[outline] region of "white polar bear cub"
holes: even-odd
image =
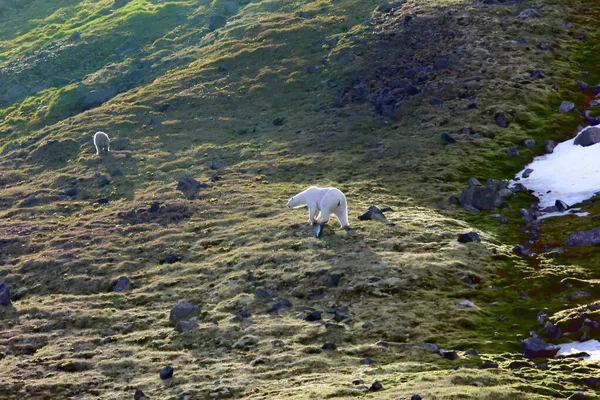
[[[101,131],[97,131],[99,132],[96,132],[93,139],[97,152],[98,153],[95,154],[100,155],[101,150],[103,152],[107,152],[107,154],[110,150],[109,145],[110,141],[109,136],[105,133]]]
[[[342,228],[349,228],[347,210],[347,203],[345,195],[338,189],[333,187],[321,188],[313,186],[294,196],[289,200],[287,205],[289,209],[298,208],[308,205],[309,213],[308,223],[314,224],[320,213],[322,217],[322,223],[327,223],[331,215],[334,215],[340,222]]]

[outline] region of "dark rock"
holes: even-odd
[[[456,351],[452,350],[450,350],[440,349],[439,352],[440,355],[445,358],[449,360],[455,360],[459,358],[459,357]]]
[[[337,83],[331,79],[327,81],[327,83],[328,87],[333,88],[337,87]]]
[[[235,312],[235,319],[240,320],[246,319],[251,317],[251,314],[246,308],[242,308],[244,309]]]
[[[161,119],[155,116],[152,116],[149,121],[149,124],[152,125],[161,126],[162,124],[162,123]]]
[[[489,186],[483,187],[471,187],[463,191],[460,196],[460,202],[462,207],[471,206],[479,210],[492,210],[502,206],[503,200],[497,189]]]
[[[170,312],[170,316],[169,318],[170,322],[174,323],[178,322],[182,320],[187,320],[200,314],[200,307],[192,304],[184,300],[179,300]]]
[[[470,308],[475,307],[475,305],[472,301],[468,300],[463,300],[456,302],[456,304],[457,306]]]
[[[325,282],[325,286],[329,288],[330,287],[334,287],[338,286],[339,283],[341,278],[341,274],[339,273],[332,273],[329,277]]]
[[[161,370],[159,376],[160,374],[160,379],[165,380],[165,379],[169,379],[173,376],[174,370],[174,368],[169,365],[167,366],[166,366],[162,369]]]
[[[226,73],[228,72],[228,68],[224,65],[219,65],[217,69],[217,72],[222,73]]]
[[[390,347],[389,343],[388,343],[384,341],[380,341],[376,343],[376,345],[382,347],[386,348],[390,348]]]
[[[116,96],[119,92],[118,88],[113,86],[103,89],[98,90],[94,90],[87,94],[82,103],[82,110],[88,110],[95,107],[99,106],[105,102]]]
[[[333,351],[337,349],[337,347],[335,343],[328,341],[324,343],[322,347],[323,350],[328,350]]]
[[[19,205],[19,207],[27,207],[33,205],[36,201],[37,199],[35,194],[33,194],[24,199]]]
[[[111,140],[110,145],[112,150],[114,150],[121,151],[126,149],[129,144],[130,140],[129,138],[123,137],[122,138],[118,138],[113,140]]]
[[[393,8],[391,4],[387,2],[383,2],[385,3],[381,3],[377,8],[377,11],[384,13],[386,13],[390,12]]]
[[[198,195],[200,188],[207,188],[208,185],[200,183],[193,178],[189,177],[183,177],[179,179],[177,186],[177,190],[182,191],[185,196],[190,199],[194,198]]]
[[[481,365],[480,364],[479,369],[494,369],[498,368],[498,364],[496,363],[485,363]]]
[[[508,221],[508,217],[505,216],[500,214],[492,214],[491,217],[498,219],[498,221],[502,224],[506,224]]]
[[[479,357],[479,355],[475,349],[471,348],[467,350],[466,350],[463,355],[466,356],[470,356]]]
[[[80,40],[81,36],[80,32],[79,31],[75,31],[69,36],[68,40],[71,41],[76,41]]]
[[[277,297],[277,291],[273,289],[267,289],[263,287],[257,287],[255,291],[254,295],[256,299],[266,299],[273,298]]]
[[[544,41],[541,41],[537,46],[540,50],[545,51],[549,50],[549,48],[548,44]]]
[[[150,212],[155,213],[159,211],[160,209],[160,203],[158,202],[153,202],[150,207],[149,210]]]
[[[360,379],[352,381],[353,384],[356,385],[360,385],[364,384],[364,380]]]
[[[533,257],[534,255],[534,253],[529,249],[522,245],[515,245],[517,246],[513,247],[512,251],[516,254],[523,257]]]
[[[478,107],[476,103],[470,103],[467,105],[467,109],[477,109]]]
[[[562,212],[566,211],[569,207],[568,206],[564,201],[560,200],[556,200],[555,205],[556,208],[557,206],[558,211]]]
[[[575,232],[568,236],[565,241],[565,245],[570,246],[596,245],[600,244],[600,226],[592,229],[586,230],[580,230]]]
[[[369,357],[362,359],[360,362],[361,365],[372,365],[374,362],[372,358]]]
[[[575,393],[570,399],[577,400],[585,400],[586,397],[585,396],[584,392],[578,391],[580,392]]]
[[[99,205],[105,205],[109,203],[109,199],[105,198],[100,198],[95,200],[91,203],[101,204]]]
[[[548,317],[546,313],[542,311],[538,312],[536,319],[539,325],[540,324],[544,324],[548,319]]]
[[[309,237],[313,237],[316,238],[320,237],[323,232],[323,229],[325,224],[322,222],[318,222],[315,226],[315,228],[310,232]]]
[[[528,139],[530,138],[526,139],[525,139],[523,143],[525,147],[529,147],[527,148],[534,147],[536,145],[536,141],[533,139]]]
[[[140,388],[136,389],[134,396],[134,400],[139,400],[145,397],[146,397],[144,393]]]
[[[533,18],[538,18],[541,16],[536,11],[530,8],[528,9],[526,9],[519,13],[516,17],[517,19],[522,20]]]
[[[367,211],[367,212],[357,218],[360,220],[381,220],[385,219],[385,217],[382,211],[380,210],[375,206],[370,206]]]
[[[310,74],[314,74],[319,73],[321,72],[321,68],[318,66],[313,65],[309,65],[307,68],[307,72]]]
[[[280,299],[276,302],[272,304],[268,307],[266,312],[269,313],[276,313],[284,311],[292,307],[292,303],[287,299],[285,298],[281,298],[283,299]]]
[[[316,321],[321,320],[321,312],[317,311],[314,311],[304,317],[304,320],[308,322],[312,322]]]
[[[69,189],[65,189],[64,194],[67,196],[72,197],[76,195],[77,193],[77,189],[75,188],[67,188]]]
[[[383,385],[378,381],[375,381],[371,386],[369,389],[370,392],[374,392],[383,389]]]
[[[584,147],[590,146],[600,142],[600,128],[594,127],[590,127],[579,133],[574,142],[575,145],[580,145]]]
[[[526,179],[527,179],[534,170],[529,168],[527,169],[522,173],[522,177]]]
[[[477,242],[481,242],[481,240],[479,236],[476,232],[472,231],[464,234],[459,234],[458,238],[458,242],[462,243]]]
[[[530,75],[532,79],[541,79],[545,77],[544,73],[542,71],[538,70],[534,70]]]
[[[222,159],[213,159],[211,162],[211,167],[209,167],[213,170],[217,170],[225,167],[226,165],[227,167],[227,161]]]
[[[411,400],[422,400],[422,397],[420,395],[416,394],[415,394],[411,396]]]
[[[547,140],[544,149],[546,154],[551,154],[556,146],[556,142],[552,140]]]
[[[430,105],[436,106],[440,106],[444,104],[444,102],[443,101],[436,98],[432,98],[429,102]]]
[[[423,343],[416,345],[430,352],[431,353],[439,354],[439,347],[434,343]]]
[[[508,156],[513,157],[519,156],[518,146],[514,145],[503,151],[508,155]]]
[[[522,341],[522,352],[524,357],[530,359],[540,358],[542,357],[549,358],[553,358],[558,352],[560,348],[557,346],[552,345],[547,343],[538,337],[532,337]]]
[[[559,338],[562,334],[562,332],[560,328],[549,321],[546,321],[546,322],[543,328],[551,339],[555,339]]]
[[[507,128],[509,124],[508,120],[505,114],[501,112],[497,112],[495,116],[495,120],[497,125],[503,128]]]
[[[130,281],[127,277],[123,276],[121,276],[117,281],[114,287],[114,291],[116,292],[120,292],[126,289],[130,282]]]
[[[525,361],[513,361],[507,366],[511,369],[516,370],[524,368],[531,368],[532,366],[531,364]]]
[[[586,91],[588,88],[588,84],[580,80],[577,80],[577,85],[578,83],[579,88],[582,92]]]
[[[572,102],[564,101],[560,104],[559,108],[559,112],[562,113],[567,113],[573,111],[575,108],[575,104]]]
[[[340,322],[349,318],[350,316],[344,311],[340,310],[336,310],[334,313],[334,317],[333,318],[336,322]]]
[[[449,203],[453,205],[460,205],[460,202],[457,196],[452,195],[452,196],[449,197]]]
[[[480,181],[473,177],[472,177],[468,179],[468,185],[469,187],[482,186],[482,183],[481,185]]]
[[[178,321],[175,327],[175,331],[179,333],[183,333],[191,331],[197,329],[199,326],[197,322],[192,320],[188,320],[190,321]]]
[[[0,306],[10,306],[11,304],[10,294],[10,290],[7,284],[3,283],[0,282]]]
[[[583,298],[587,298],[591,297],[591,294],[589,292],[581,291],[574,291],[573,293],[572,291],[569,297],[569,298],[571,301],[578,300]]]
[[[528,209],[521,209],[520,211],[520,215],[523,220],[528,224],[530,224],[536,220],[537,220],[537,214],[534,210]]]
[[[299,18],[306,19],[311,19],[315,18],[315,15],[313,13],[302,11],[301,11],[297,14]]]
[[[178,255],[174,254],[168,254],[166,257],[161,260],[160,264],[166,263],[164,264],[170,264],[181,261],[182,259],[182,257]]]
[[[285,344],[282,340],[277,339],[275,340],[274,340],[270,343],[275,347],[284,347],[285,345]]]
[[[544,212],[542,213],[552,213],[557,212],[559,211],[557,207],[555,206],[549,206],[551,207],[546,207],[540,211]]]
[[[456,143],[456,139],[455,138],[451,136],[449,132],[442,132],[441,134],[441,138],[442,142],[449,144]]]
[[[212,13],[211,13],[208,19],[208,23],[207,26],[210,31],[213,31],[224,26],[227,22],[227,18],[224,16]]]
[[[367,321],[363,323],[362,326],[363,329],[367,329],[372,327],[372,322],[368,321]]]

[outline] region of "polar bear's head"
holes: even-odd
[[[295,208],[293,207],[297,204],[294,203],[294,197],[293,197],[288,200],[287,207],[290,209]]]
[[[287,206],[289,209],[298,208],[303,206],[306,204],[305,201],[303,201],[301,196],[296,195],[288,200]]]

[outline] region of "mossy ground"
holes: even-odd
[[[582,387],[578,380],[597,374],[597,362],[552,360],[546,370],[530,366],[514,371],[508,364],[521,360],[519,340],[538,327],[534,316],[543,309],[557,321],[580,307],[558,299],[573,288],[593,291],[596,249],[569,250],[564,258],[537,257],[535,264],[511,254],[511,247],[524,239],[517,210],[534,199],[522,194],[505,213],[511,220],[505,228],[487,213],[472,215],[448,205],[447,198],[464,188],[467,177],[508,179],[543,148],[544,139],[569,137],[579,122],[577,114],[557,114],[560,100],[583,100],[574,81],[587,69],[589,84],[597,83],[595,34],[597,5],[548,1],[537,19],[519,22],[513,18],[525,5],[475,7],[466,1],[409,1],[391,15],[377,13],[378,1],[256,1],[234,7],[221,1],[105,1],[6,2],[1,5],[0,54],[6,79],[1,80],[2,114],[0,279],[11,286],[14,306],[0,311],[1,398],[49,398],[122,399],[141,387],[150,398],[177,399],[218,398],[408,398],[415,392],[426,398],[495,399],[566,398]],[[394,118],[382,118],[365,101],[338,108],[329,106],[355,78],[379,84],[377,67],[431,64],[444,55],[455,64],[432,73],[419,94],[402,103]],[[335,185],[347,194],[352,230],[341,231],[333,220],[320,239],[308,238],[307,212],[286,210],[286,198],[312,184]],[[201,306],[198,330],[177,335],[168,319],[169,310],[181,298]],[[592,218],[549,220],[542,225],[541,243],[562,243],[567,232],[594,224]],[[122,149],[98,158],[90,139],[97,129],[131,141]],[[253,298],[258,286],[274,289],[294,304],[289,311],[269,316],[265,311],[271,302]],[[415,345],[426,342],[457,350],[476,349],[482,357],[448,361]],[[190,201],[174,188],[184,174],[210,185]],[[98,107],[81,111],[87,94],[113,86],[119,93]],[[355,219],[371,204],[392,207],[387,223]],[[530,136],[539,144],[510,159],[502,150]],[[355,379],[383,382],[384,391],[370,393],[350,387]],[[457,234],[476,229],[484,242],[464,245],[456,241]],[[228,16],[228,24],[211,32],[207,27],[210,12]],[[323,311],[324,321],[306,322],[297,316],[308,310]],[[129,276],[132,285],[120,294],[112,290],[117,277]],[[174,379],[161,382],[157,372],[168,363],[175,367]],[[350,320],[336,322],[327,310],[347,307]],[[459,138],[456,145],[443,145],[438,138],[444,129]],[[484,137],[469,141],[456,132],[467,126]],[[501,368],[481,371],[463,366],[495,361]],[[510,118],[509,128],[499,128],[493,120],[499,110]],[[252,319],[236,321],[233,313],[247,307]],[[169,252],[182,256],[181,263],[160,263]],[[545,71],[543,80],[522,78],[536,68]],[[317,352],[327,340],[335,342],[338,350]],[[460,309],[455,302],[469,298],[477,307]],[[325,285],[332,273],[342,275],[338,286]],[[154,200],[163,206],[157,214],[146,211]],[[68,187],[78,188],[74,199],[61,194]],[[460,280],[465,275],[475,278],[473,289]],[[538,50],[537,42],[548,41],[551,51]],[[430,105],[430,97],[441,97],[443,107]],[[22,205],[21,201],[36,193],[34,204]],[[111,200],[104,206],[93,201],[100,197]],[[360,365],[365,356],[373,359],[373,365]],[[308,66],[321,70],[309,75]]]

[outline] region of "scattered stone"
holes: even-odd
[[[358,379],[351,382],[355,385],[360,385],[364,384],[364,380],[360,379]]]
[[[600,142],[600,128],[594,127],[590,127],[584,131],[579,134],[576,138],[574,142],[575,145],[580,145],[584,147],[590,146]]]
[[[523,257],[533,257],[534,255],[534,253],[528,248],[522,245],[515,245],[517,246],[513,247],[512,251],[516,254]]]
[[[568,236],[565,242],[565,246],[573,246],[596,245],[600,244],[600,226],[592,229],[586,230],[580,230],[575,232]]]
[[[468,179],[468,183],[469,187],[482,186],[482,183],[481,185],[480,181],[473,177],[472,177]]]
[[[200,188],[207,188],[208,185],[200,183],[193,178],[189,177],[183,177],[179,179],[177,186],[177,190],[180,190],[189,200],[194,198],[198,195]]]
[[[309,74],[314,74],[319,73],[321,72],[321,68],[318,66],[313,65],[309,65],[307,68],[308,75]]]
[[[287,309],[292,307],[292,303],[287,299],[286,298],[282,298],[268,307],[266,312],[269,313],[276,313],[284,311],[287,311]]]
[[[539,325],[540,324],[544,324],[548,319],[548,317],[546,313],[542,311],[539,311],[537,315],[536,319]]]
[[[506,224],[508,221],[508,217],[505,216],[500,214],[492,214],[491,217],[498,219],[498,221],[502,224]]]
[[[170,264],[181,261],[182,259],[182,257],[178,255],[174,254],[169,254],[159,262],[161,263],[159,264]]]
[[[337,345],[334,343],[330,341],[328,341],[324,343],[322,347],[323,350],[328,350],[332,351],[337,350]]]
[[[367,329],[372,327],[372,322],[368,321],[367,321],[363,323],[362,326],[363,329]]]
[[[304,317],[304,320],[308,322],[312,322],[317,321],[322,319],[321,312],[317,311],[314,311]]]
[[[523,143],[525,147],[529,147],[527,148],[534,147],[536,145],[536,141],[533,139],[527,138],[529,139],[525,139]]]
[[[24,199],[19,205],[19,207],[27,207],[33,205],[36,201],[37,199],[35,194],[33,194]]]
[[[555,206],[558,210],[558,211],[562,212],[566,211],[569,207],[568,206],[564,201],[560,200],[556,200],[555,205]]]
[[[333,88],[337,87],[337,83],[331,79],[327,81],[327,83],[328,87]]]
[[[524,357],[529,359],[542,358],[540,357],[550,358],[554,357],[558,352],[560,348],[557,346],[552,345],[547,343],[538,337],[532,337],[522,341],[522,352]]]
[[[510,147],[504,151],[508,156],[513,157],[519,156],[518,146],[514,145]]]
[[[436,98],[432,98],[429,102],[430,105],[436,106],[440,106],[444,104],[444,102],[443,101]]]
[[[191,331],[197,329],[199,326],[197,322],[193,320],[189,320],[189,321],[178,321],[175,327],[175,331],[179,333],[183,333]]]
[[[313,13],[302,11],[301,11],[297,13],[298,17],[302,19],[311,19],[315,18],[315,15]]]
[[[523,20],[531,18],[539,18],[540,16],[541,15],[534,10],[530,8],[528,9],[526,9],[519,13],[516,17],[516,19]]]
[[[507,119],[506,115],[502,112],[498,112],[495,116],[495,120],[497,125],[503,128],[507,128],[509,125],[508,119]]]
[[[472,301],[466,300],[462,300],[457,302],[456,303],[457,306],[470,308],[475,307],[475,305]]]
[[[251,317],[251,314],[246,308],[242,308],[244,309],[235,312],[235,319],[237,320],[241,320],[246,319]]]
[[[134,400],[139,400],[145,397],[146,397],[144,393],[140,388],[136,389],[134,396]]]
[[[158,202],[153,202],[150,207],[149,210],[151,213],[155,213],[159,211],[160,209],[160,203]]]
[[[556,146],[556,142],[552,140],[546,140],[546,144],[544,148],[546,154],[552,154]]]
[[[227,73],[228,71],[228,70],[227,66],[223,65],[219,65],[217,69],[217,72],[222,73]]]
[[[10,290],[7,284],[3,283],[0,282],[0,306],[9,306],[13,303],[11,303],[10,294]]]
[[[522,177],[526,179],[529,178],[530,174],[535,170],[529,168],[527,169],[522,173]]]
[[[464,352],[464,356],[470,356],[479,357],[479,355],[477,351],[472,348],[470,348]]]
[[[385,217],[382,211],[380,210],[375,206],[370,206],[366,212],[357,218],[360,220],[381,220],[385,219]]]
[[[498,364],[496,363],[485,363],[481,365],[480,364],[479,369],[493,369],[498,368]]]
[[[124,150],[126,149],[130,142],[130,139],[125,137],[121,137],[123,138],[119,138],[112,140],[111,140],[110,144],[111,150],[115,150],[119,151]]]
[[[477,242],[481,242],[481,240],[479,236],[476,232],[473,231],[468,233],[463,234],[459,234],[458,238],[458,242],[462,243]]]
[[[578,83],[579,88],[582,92],[586,91],[588,88],[588,84],[580,80],[577,80],[577,85]]]
[[[175,306],[174,306],[170,312],[170,316],[169,318],[170,322],[174,323],[178,322],[182,320],[187,320],[200,314],[200,307],[192,304],[184,300],[179,300]]]
[[[383,385],[378,381],[375,381],[371,386],[369,389],[370,392],[374,392],[383,389]]]
[[[440,349],[439,352],[440,355],[445,358],[449,360],[455,360],[459,358],[459,357],[456,351],[452,350],[450,350]]]
[[[109,199],[105,198],[101,198],[97,199],[90,203],[94,203],[102,205],[105,205],[109,203]]]
[[[573,111],[575,108],[575,104],[572,102],[564,101],[560,104],[559,108],[559,112],[562,113],[567,113]]]
[[[285,344],[282,340],[277,339],[275,340],[274,340],[270,343],[275,347],[284,347],[285,345]]]
[[[456,143],[456,139],[449,134],[451,133],[444,131],[446,132],[442,132],[441,137],[442,142],[449,144]]]
[[[75,31],[69,36],[68,40],[71,41],[77,41],[81,39],[81,35],[79,31]]]
[[[309,237],[312,237],[317,238],[321,236],[325,224],[322,222],[320,222],[316,224],[314,229],[313,229],[309,235]]]
[[[371,365],[375,362],[372,360],[373,359],[368,357],[363,359],[360,362],[361,365]]]
[[[277,297],[277,291],[273,289],[269,289],[262,287],[257,287],[255,291],[254,296],[256,299],[266,299],[273,298]]]
[[[572,301],[578,300],[583,298],[587,298],[591,297],[591,294],[589,292],[581,291],[575,291],[570,293],[569,299]]]
[[[411,400],[422,400],[422,397],[420,395],[416,394],[414,394],[413,396],[412,394]]]
[[[120,292],[126,289],[130,282],[130,281],[127,277],[123,276],[121,276],[117,281],[115,286],[114,287],[114,291],[116,292]]]
[[[545,51],[549,50],[549,48],[548,44],[544,41],[541,41],[537,46],[540,50]]]
[[[538,70],[534,70],[531,74],[530,77],[533,79],[541,79],[545,77],[544,73],[542,71]]]
[[[77,189],[75,188],[67,188],[69,189],[65,189],[64,194],[67,196],[72,197],[76,195],[77,193]]]
[[[562,334],[562,332],[560,328],[556,325],[549,321],[546,321],[545,325],[544,325],[543,329],[548,335],[551,339],[555,339],[559,338]]]
[[[329,288],[338,286],[339,283],[342,275],[339,273],[332,273],[329,277],[325,282],[325,286]]]
[[[228,19],[224,16],[212,13],[211,13],[208,19],[208,23],[207,26],[210,31],[213,31],[225,25]]]
[[[496,188],[489,186],[482,187],[476,186],[478,187],[470,187],[464,190],[460,195],[460,202],[462,207],[466,209],[466,206],[470,206],[478,210],[492,210],[500,207],[503,203],[503,199]]]
[[[162,369],[161,370],[159,376],[160,374],[160,379],[165,380],[165,379],[169,379],[173,376],[174,370],[175,369],[171,366],[170,365],[166,366]]]
[[[380,341],[376,343],[376,345],[382,347],[386,348],[390,348],[390,347],[389,343],[388,343],[384,341]]]

